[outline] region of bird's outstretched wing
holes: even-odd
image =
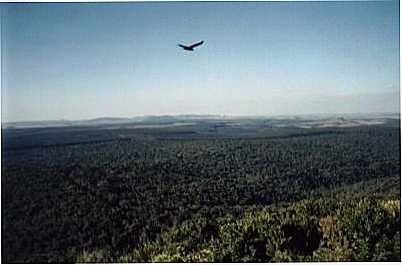
[[[178,46],[185,49],[185,48],[189,48],[190,47],[180,44],[178,44]]]
[[[203,44],[204,42],[205,41],[200,41],[200,42],[190,45],[189,48],[193,48]]]

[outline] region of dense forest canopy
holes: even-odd
[[[283,128],[262,126],[229,126],[224,123],[202,123],[172,127],[144,128],[103,128],[10,129],[3,132],[2,170],[2,262],[74,262],[189,261],[263,261],[400,260],[400,130],[398,121],[385,124],[355,127],[305,128],[287,126]]]

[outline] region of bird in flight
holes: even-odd
[[[189,46],[185,45],[179,44],[177,45],[179,46],[185,50],[192,51],[193,51],[194,48],[203,44],[204,42],[205,41],[200,41],[200,42],[192,44],[193,45],[187,45]]]

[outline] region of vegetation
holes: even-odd
[[[255,131],[251,134],[243,134],[244,130],[227,133],[188,133],[192,128],[163,128],[144,130],[108,130],[90,131],[97,141],[75,142],[64,130],[30,131],[21,130],[2,151],[2,262],[52,262],[211,261],[370,260],[400,260],[400,214],[400,131],[398,127],[376,126],[365,127],[326,129],[293,129],[289,128]],[[53,139],[38,145],[35,139]]]
[[[395,261],[400,259],[400,200],[379,200],[363,198],[357,200],[339,202],[327,199],[307,200],[277,209],[268,208],[256,213],[248,213],[241,219],[237,219],[230,215],[215,220],[203,219],[196,219],[174,227],[163,233],[160,239],[152,242],[144,243],[124,260],[138,262],[230,262],[317,261]]]

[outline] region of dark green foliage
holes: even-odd
[[[248,214],[243,219],[236,219],[231,216],[218,218],[219,228],[219,235],[207,241],[203,240],[202,230],[209,225],[198,219],[180,226],[176,226],[163,233],[161,239],[152,243],[154,248],[149,248],[150,242],[140,246],[128,260],[152,262],[158,261],[225,262],[262,262],[285,261],[400,261],[399,250],[394,247],[399,244],[400,216],[400,200],[394,200],[388,201],[363,198],[350,201],[339,202],[328,199],[326,204],[322,204],[322,200],[311,200],[293,204],[287,207],[276,209],[268,208],[258,213]],[[311,216],[306,209],[312,205],[322,209],[315,214]],[[329,215],[320,215],[329,209],[336,209]],[[137,253],[143,253],[141,260]]]
[[[87,138],[79,134],[83,131],[74,132],[73,139],[69,139],[69,132],[50,129],[45,133],[31,129],[20,147],[17,140],[26,132],[22,130],[2,154],[2,262],[48,262],[156,260],[161,261],[195,261],[208,260],[231,261],[296,260],[395,260],[401,248],[396,242],[400,235],[398,224],[382,221],[387,212],[375,206],[378,201],[400,198],[400,147],[399,128],[374,126],[367,127],[338,129],[267,129],[255,130],[252,137],[240,134],[194,135],[190,138],[172,129],[143,130],[143,136],[130,130],[104,130],[96,138],[94,129]],[[336,215],[339,208],[330,198],[347,203],[368,195],[376,201],[365,201],[358,214],[347,213],[348,218]],[[320,226],[327,221],[344,234],[345,242],[332,235],[332,226]],[[269,218],[257,218],[268,205],[270,209]],[[317,198],[295,206],[291,204],[307,198]],[[83,144],[75,141],[88,140],[92,136],[97,140]],[[364,229],[370,229],[370,239],[365,238]],[[160,241],[173,242],[166,249]],[[367,220],[356,221],[360,215],[367,215]],[[126,134],[126,139],[115,138],[116,134]],[[44,145],[34,145],[37,136]],[[357,241],[349,228],[356,229]],[[61,137],[57,145],[51,142]]]

